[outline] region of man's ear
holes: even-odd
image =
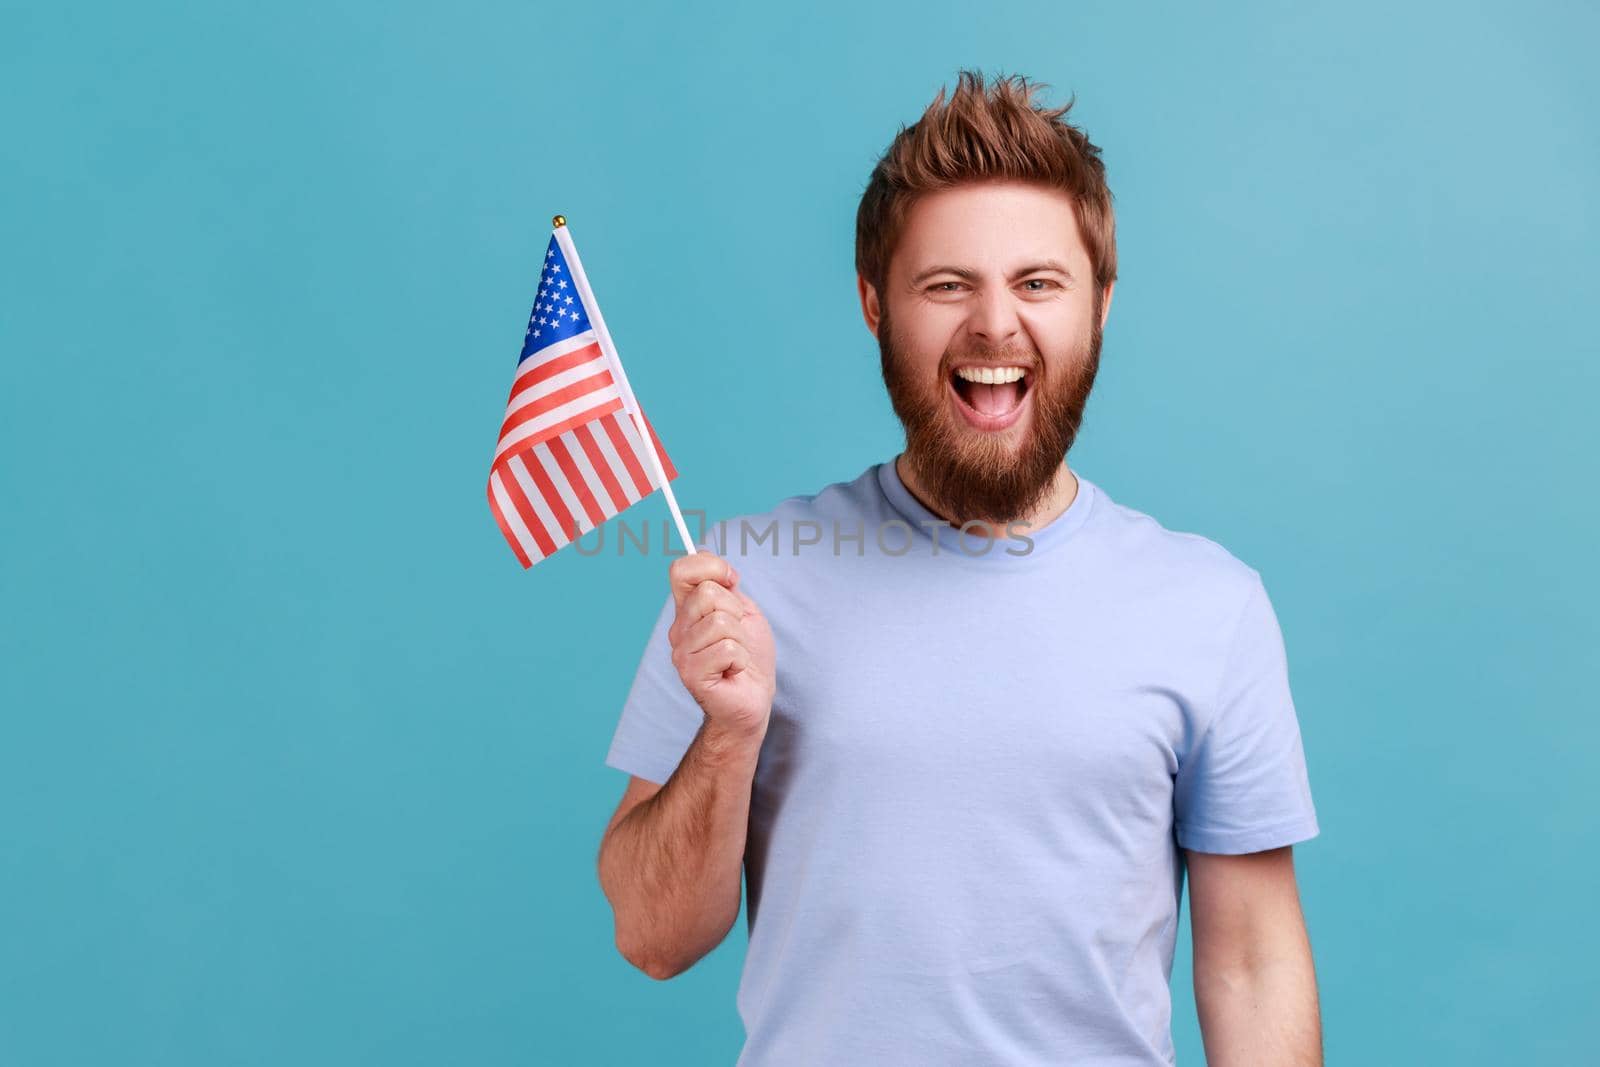
[[[1101,312],[1101,321],[1100,326],[1103,331],[1111,306],[1114,289],[1116,284],[1115,279],[1106,286],[1104,291]]]
[[[881,308],[876,290],[862,275],[858,274],[858,291],[866,324],[870,332],[876,337],[881,319]]]

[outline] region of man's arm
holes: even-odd
[[[742,870],[753,778],[764,732],[730,733],[707,720],[668,781],[660,787],[634,777],[602,841],[597,864],[602,888],[613,908],[617,947],[624,957],[654,979],[667,979],[683,972],[718,945],[732,928],[740,910]]]
[[[737,919],[752,788],[762,742],[769,724],[776,687],[775,650],[770,626],[755,602],[740,589],[738,573],[724,560],[705,550],[674,560],[668,572],[677,614],[666,634],[679,678],[706,718],[665,784],[656,792],[652,783],[634,776],[603,837],[597,863],[603,891],[613,907],[616,943],[623,956],[653,978],[667,979],[689,968],[722,940]]]
[[[1190,887],[1195,997],[1209,1067],[1322,1067],[1320,1016],[1313,960],[1299,900],[1290,847],[1242,855],[1225,855],[1186,851]]]

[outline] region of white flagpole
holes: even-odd
[[[552,220],[555,236],[570,269],[574,283],[596,333],[599,345],[610,366],[627,412],[636,418],[637,430],[646,445],[646,456],[668,504],[680,537],[688,554],[696,554],[696,549],[678,505],[640,408],[628,382],[619,357],[605,324],[597,301],[590,286],[563,216],[557,214]]]

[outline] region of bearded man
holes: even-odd
[[[1057,109],[1034,103],[1037,83],[967,73],[892,141],[863,194],[855,232],[859,296],[907,446],[854,478],[721,525],[722,539],[669,565],[670,594],[650,636],[605,762],[631,775],[597,860],[622,956],[659,980],[682,973],[719,943],[736,921],[747,882],[749,945],[736,1001],[746,1032],[740,1066],[1172,1064],[1170,976],[1183,887],[1189,885],[1196,1005],[1210,1064],[1320,1064],[1321,1042],[1315,978],[1290,848],[1318,834],[1280,628],[1259,573],[1204,536],[1165,529],[1067,465],[1096,373],[1117,271],[1112,204],[1098,148]]]

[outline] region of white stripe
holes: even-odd
[[[545,441],[529,451],[537,459],[552,482],[576,525],[580,536],[594,527],[556,459]]]
[[[610,380],[610,373],[603,356],[597,352],[593,358],[525,388],[513,395],[508,402],[505,416],[509,417],[518,410],[569,385],[604,372]]]
[[[597,343],[598,337],[592,328],[570,338],[555,343],[531,353],[518,362],[517,372],[519,376],[535,365],[561,356],[590,344]]]
[[[490,485],[501,514],[512,531],[530,562],[536,562],[543,558],[543,552],[524,523],[520,514],[504,487],[499,470],[494,470],[491,475]]]
[[[601,406],[619,397],[614,384],[574,399],[516,427],[502,438],[496,452],[496,460],[519,443],[569,419]]]
[[[642,499],[635,486],[633,479],[621,457],[616,450],[608,433],[604,432],[598,421],[591,425],[591,431],[599,446],[614,476],[622,488],[630,505]],[[606,419],[615,419],[621,412],[606,416]]]
[[[641,432],[626,411],[617,413],[618,420],[640,463],[646,475],[646,479],[653,489],[659,487],[661,482],[654,476],[653,465],[648,457],[648,447],[642,438]]]
[[[609,492],[590,462],[587,453],[578,439],[575,431],[569,431],[558,439],[566,444],[575,464],[601,511],[608,517],[616,513],[616,508]]]
[[[524,456],[518,455],[509,460],[507,465],[528,499],[547,534],[558,549],[568,543],[564,530],[548,506],[546,501],[524,466]]]

